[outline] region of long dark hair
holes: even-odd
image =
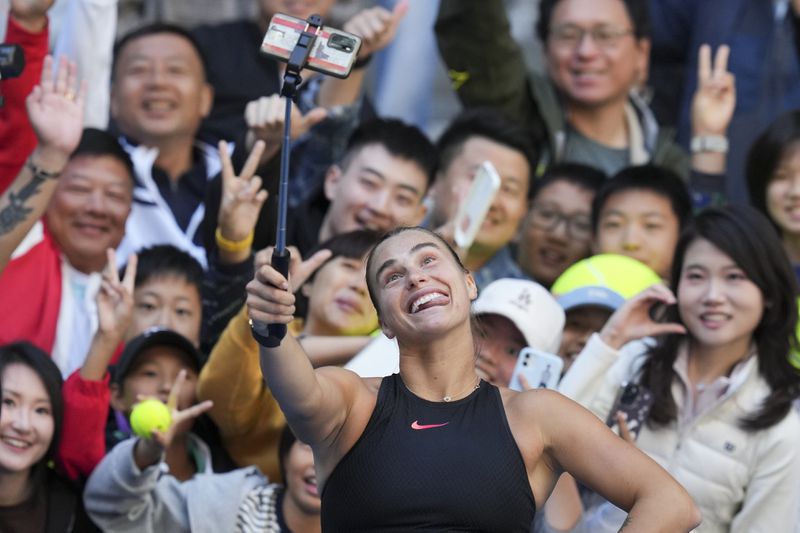
[[[746,175],[749,194],[751,204],[764,214],[769,216],[767,205],[767,188],[782,160],[800,139],[800,110],[794,110],[786,113],[777,118],[754,142],[749,151],[746,164]]]
[[[757,412],[748,414],[740,420],[740,426],[747,431],[755,431],[771,427],[782,420],[791,408],[800,388],[800,374],[790,363],[788,357],[791,348],[796,345],[795,328],[797,322],[796,285],[795,277],[777,233],[766,217],[753,208],[744,206],[729,206],[722,208],[710,208],[699,214],[683,233],[677,244],[670,278],[672,291],[677,291],[686,251],[690,244],[699,239],[707,240],[734,261],[761,291],[765,304],[762,317],[753,333],[758,359],[758,371],[770,386],[771,392]],[[671,391],[673,381],[676,377],[673,367],[683,336],[669,335],[660,339],[650,351],[642,372],[642,383],[654,393],[655,401],[647,422],[652,426],[664,426],[677,419],[677,407]],[[669,319],[678,321],[677,311]]]
[[[54,431],[52,440],[44,457],[31,468],[34,475],[39,474],[54,457],[59,444],[62,426],[64,406],[62,398],[62,386],[63,380],[60,371],[49,355],[29,342],[17,342],[0,347],[0,387],[2,383],[2,378],[8,366],[15,364],[22,364],[34,371],[41,381],[48,395],[51,406],[51,411],[54,422]]]

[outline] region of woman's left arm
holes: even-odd
[[[553,391],[539,390],[522,393],[527,420],[536,420],[544,450],[544,458],[557,475],[563,469],[619,507],[628,511],[628,517],[620,530],[629,533],[643,531],[651,533],[655,531],[671,532],[690,531],[700,523],[700,513],[689,495],[664,469],[642,452],[616,435],[594,415],[574,402]]]
[[[752,477],[746,489],[743,505],[732,521],[730,533],[762,533],[782,531],[790,532],[797,518],[800,501],[800,449],[797,445],[797,437],[800,433],[800,418],[794,410],[778,425],[764,431],[769,433],[763,436]]]

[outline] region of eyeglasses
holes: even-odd
[[[633,29],[623,29],[606,26],[595,26],[587,29],[582,27],[570,24],[565,24],[554,28],[551,33],[550,37],[556,46],[573,49],[582,43],[586,34],[590,35],[594,43],[599,47],[603,49],[609,49],[614,47],[622,37],[633,34]]]
[[[538,204],[533,204],[530,211],[531,217],[531,224],[535,227],[539,229],[550,231],[554,230],[564,221],[566,225],[567,234],[573,238],[579,240],[588,240],[591,236],[591,221],[589,215],[579,214],[569,216],[564,214],[555,207]]]

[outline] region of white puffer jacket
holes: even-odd
[[[639,434],[637,446],[664,467],[686,488],[702,512],[703,521],[696,532],[767,533],[790,533],[794,530],[800,504],[800,417],[795,409],[791,410],[781,422],[767,429],[755,432],[745,432],[737,423],[742,417],[757,410],[769,391],[769,385],[758,373],[758,357],[751,357],[719,401],[682,428],[676,421],[666,427],[654,430],[645,425]],[[559,391],[606,420],[621,384],[634,379],[643,363],[648,344],[637,340],[618,351],[608,347],[595,333],[559,385]],[[677,379],[673,386],[673,395],[680,411],[683,396]]]

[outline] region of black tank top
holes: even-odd
[[[396,374],[382,379],[375,409],[362,435],[334,469],[326,483],[322,496],[322,529],[327,532],[390,531],[477,531],[505,532],[530,531],[535,513],[535,504],[523,459],[509,428],[499,391],[496,387],[484,382],[466,398],[451,402],[432,402],[416,397],[406,387]]]

